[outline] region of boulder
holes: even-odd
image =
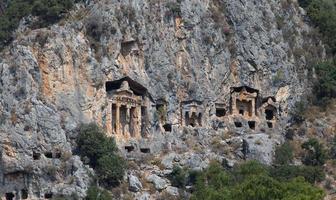
[[[152,183],[153,183],[155,188],[160,191],[164,189],[168,186],[168,184],[166,180],[154,174],[151,174],[151,175],[147,177],[147,180]]]
[[[138,178],[137,177],[133,175],[129,175],[128,178],[129,186],[129,190],[133,192],[137,192],[141,190],[142,189],[142,185]]]

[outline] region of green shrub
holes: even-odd
[[[89,124],[85,125],[81,125],[79,129],[79,135],[77,139],[78,150],[83,160],[86,156],[89,160],[88,164],[94,168],[96,167],[98,159],[102,156],[108,154],[114,153],[117,151],[117,147],[115,142],[113,138],[107,137],[103,130],[101,128],[94,124]]]
[[[279,166],[272,168],[271,169],[271,176],[281,181],[291,180],[292,179],[298,177],[304,177],[306,181],[312,184],[316,182],[320,182],[324,180],[325,176],[323,169],[319,166],[303,166],[285,165],[281,165],[283,166]]]
[[[126,164],[123,158],[117,155],[118,150],[114,138],[107,137],[103,130],[94,124],[89,124],[87,125],[81,125],[79,129],[79,134],[77,140],[78,147],[78,151],[81,157],[84,161],[88,159],[88,164],[96,170],[98,177],[100,182],[106,186],[115,186],[119,184],[122,179],[125,172]]]
[[[302,147],[305,151],[305,155],[303,161],[304,164],[312,166],[322,166],[327,158],[327,155],[325,150],[323,146],[316,138],[311,138],[313,139],[310,139],[306,142],[302,144]]]
[[[268,167],[264,165],[257,161],[251,160],[253,161],[248,161],[242,164],[238,167],[233,170],[233,175],[235,176],[235,180],[239,181],[243,180],[248,177],[252,175],[256,176],[259,175],[264,174],[268,174]]]
[[[287,142],[286,142],[280,146],[277,147],[275,151],[275,157],[274,164],[280,165],[289,164],[293,159],[293,149],[291,145]]]
[[[173,170],[169,175],[168,177],[172,185],[172,186],[182,188],[186,185],[187,179],[187,172],[185,170],[178,166],[174,166],[173,169]]]
[[[336,136],[334,136],[334,137],[331,144],[330,152],[329,155],[330,153],[330,158],[335,159],[336,159]]]
[[[121,157],[117,155],[102,155],[104,156],[100,157],[98,161],[97,172],[99,179],[104,185],[109,186],[117,186],[123,178],[125,169],[126,168],[126,164],[122,157]]]
[[[297,101],[292,109],[291,113],[290,113],[294,122],[299,124],[303,122],[304,120],[305,122],[305,113],[307,106],[307,104],[305,102],[301,101],[298,102]]]
[[[325,43],[329,46],[329,49],[332,54],[336,54],[336,36],[335,38],[336,32],[336,7],[335,0],[312,0],[308,1],[301,1],[301,4],[306,8],[308,15],[313,22],[314,23],[318,26],[321,33],[323,34]]]
[[[334,61],[327,61],[319,64],[315,66],[317,78],[317,80],[314,86],[314,91],[316,99],[317,104],[320,104],[327,99],[334,98],[336,97],[336,60]]]
[[[112,200],[112,197],[109,192],[103,189],[93,186],[91,186],[87,191],[87,195],[85,199],[88,200]]]
[[[272,176],[270,175],[269,168],[255,161],[249,161],[237,167],[232,171],[226,170],[216,163],[211,163],[208,169],[207,169],[197,176],[196,184],[191,199],[196,200],[200,199],[205,200],[285,200],[299,200],[303,199],[312,200],[322,200],[325,195],[322,189],[315,187],[304,179],[293,175],[286,179],[278,179],[278,177]]]

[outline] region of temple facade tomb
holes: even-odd
[[[269,128],[273,128],[275,124],[275,122],[278,117],[278,113],[276,99],[273,97],[267,97],[262,100],[262,104],[259,109],[259,111],[264,119],[262,120],[266,120],[267,127]]]
[[[113,135],[118,140],[127,140],[131,138],[139,139],[144,138],[148,136],[148,128],[149,124],[148,113],[148,108],[152,105],[152,100],[146,88],[141,85],[128,77],[126,77],[115,81],[107,82],[106,87],[108,102],[107,110],[108,108],[106,124],[108,134],[111,136]]]
[[[189,101],[183,101],[181,104],[181,126],[201,127],[202,127],[203,123],[203,116],[204,110],[202,106],[202,102],[200,101],[193,100]]]
[[[244,117],[245,118],[252,118],[256,116],[257,114],[257,109],[258,90],[251,88],[247,86],[243,86],[239,87],[232,87],[231,90],[231,103],[230,101],[231,107],[231,114],[234,115],[240,115]]]

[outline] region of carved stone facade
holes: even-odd
[[[182,113],[181,120],[181,125],[184,126],[198,127],[202,127],[203,122],[202,122],[204,111],[203,107],[202,106],[202,102],[200,101],[190,100],[192,101],[185,101],[181,103],[181,115]]]
[[[127,140],[131,138],[139,139],[142,138],[146,138],[148,135],[148,110],[147,110],[151,103],[150,98],[146,89],[138,83],[127,77],[126,77],[117,81],[107,83],[107,93],[108,101],[107,114],[106,125],[108,134],[111,136],[113,135],[117,140]]]
[[[256,103],[258,96],[258,90],[245,86],[241,86],[243,87],[235,87],[231,88],[231,114],[236,115],[241,115],[246,118],[252,118],[256,116],[257,115],[256,108]]]

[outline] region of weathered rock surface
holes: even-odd
[[[129,175],[128,178],[129,186],[129,190],[133,192],[137,192],[141,190],[142,189],[142,185],[138,178],[137,177],[133,175]]]
[[[164,189],[168,186],[168,182],[164,179],[154,174],[152,174],[148,176],[147,179],[149,182],[153,183],[156,189],[160,191]]]
[[[311,74],[307,67],[312,62],[311,58],[324,56],[324,48],[304,19],[305,15],[295,1],[286,1],[266,0],[256,1],[242,0],[238,1],[184,0],[180,2],[144,0],[123,1],[113,0],[109,1],[92,1],[87,5],[79,5],[61,23],[45,28],[32,30],[24,24],[18,30],[14,42],[0,54],[0,137],[2,158],[0,168],[0,179],[5,180],[0,187],[0,193],[11,192],[29,187],[29,197],[38,198],[49,192],[58,195],[70,195],[74,193],[83,198],[90,181],[90,170],[75,156],[70,153],[75,147],[73,141],[76,137],[76,128],[79,124],[93,121],[103,126],[106,125],[107,104],[105,82],[128,76],[145,86],[155,99],[164,98],[168,101],[167,120],[173,126],[171,134],[157,128],[158,120],[151,116],[151,141],[142,141],[141,145],[149,145],[151,153],[160,154],[163,150],[171,152],[160,163],[167,169],[171,170],[174,164],[195,169],[204,169],[212,159],[221,161],[225,158],[236,161],[247,158],[257,159],[270,164],[275,144],[282,140],[272,135],[280,136],[287,122],[290,109],[310,87],[308,80]],[[233,121],[221,122],[211,119],[215,112],[214,103],[219,102],[230,106],[230,87],[246,85],[257,89],[262,97],[275,97],[281,112],[274,130],[270,130],[264,125],[259,125],[263,133],[244,128],[236,128]],[[204,113],[209,113],[209,119],[204,119],[203,128],[179,127],[180,113],[180,102],[187,100],[200,100],[205,108]],[[162,191],[169,185],[167,180],[151,173],[149,180],[154,183],[156,189]],[[136,191],[141,190],[140,183],[131,177],[132,183],[129,189]],[[137,199],[150,199],[151,194],[144,192]],[[154,168],[150,165],[144,165],[146,173]],[[248,151],[244,152],[243,143],[247,143]],[[176,4],[178,11],[172,9],[171,4]],[[248,122],[241,119],[246,127]]]

